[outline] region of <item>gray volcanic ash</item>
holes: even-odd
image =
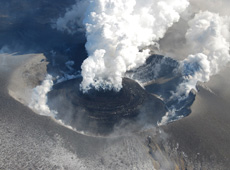
[[[0,96],[0,129],[1,133],[0,144],[0,169],[124,169],[229,169],[230,154],[228,150],[230,144],[229,125],[230,118],[229,85],[228,77],[229,73],[230,19],[229,4],[228,0],[200,0],[68,0],[64,1],[44,0],[35,1],[21,0],[0,1],[0,76],[1,83]],[[22,103],[32,109],[26,108]]]

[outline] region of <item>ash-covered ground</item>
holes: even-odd
[[[221,17],[225,15],[229,16],[228,2],[223,0],[219,2],[191,0],[190,5],[179,21],[167,30],[165,37],[159,40],[160,49],[155,46],[151,48],[151,54],[161,54],[153,55],[141,67],[127,71],[125,76],[138,82],[147,92],[163,102],[169,112],[157,123],[153,124],[144,117],[137,116],[142,126],[137,125],[133,121],[130,125],[125,123],[114,127],[113,132],[105,136],[91,135],[73,128],[55,116],[55,107],[47,107],[48,99],[46,95],[52,88],[54,84],[63,83],[70,79],[78,78],[81,64],[88,56],[85,46],[87,38],[81,28],[76,33],[74,25],[66,25],[73,30],[63,31],[57,30],[57,20],[72,10],[72,6],[77,2],[73,0],[63,1],[17,1],[11,0],[6,2],[0,2],[0,82],[1,86],[0,93],[0,169],[130,169],[228,169],[230,156],[229,147],[230,142],[229,125],[230,118],[229,109],[229,83],[228,79],[229,65],[224,66],[218,60],[213,59],[212,64],[216,63],[222,67],[219,73],[209,72],[209,68],[205,67],[206,60],[202,60],[203,54],[183,60],[192,52],[201,52],[194,49],[203,45],[208,51],[210,44],[195,44],[193,51],[187,46],[185,36],[187,29],[192,26],[187,23],[200,10],[214,12],[219,12]],[[193,85],[198,78],[197,90],[188,91],[190,93],[178,92],[178,87],[186,89],[188,84]],[[211,76],[213,75],[207,83],[200,83]],[[178,72],[176,68],[180,68],[182,60],[182,72]],[[218,34],[211,34],[218,40]],[[219,20],[218,16],[212,15],[215,19]],[[186,80],[185,76],[193,78]],[[206,13],[204,19],[210,15]],[[147,112],[144,108],[140,112]],[[65,115],[61,112],[63,120]],[[75,30],[74,34],[68,33]],[[198,62],[202,63],[196,67]],[[47,77],[48,73],[52,77]]]

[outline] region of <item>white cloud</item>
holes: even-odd
[[[85,92],[92,86],[98,88],[120,90],[122,86],[122,77],[126,71],[137,67],[143,64],[149,55],[149,50],[147,49],[139,50],[145,47],[155,44],[159,39],[163,37],[168,28],[172,26],[174,22],[178,21],[180,17],[180,13],[184,11],[189,4],[187,0],[172,0],[162,1],[158,0],[152,1],[149,0],[144,2],[143,1],[127,0],[128,1],[116,0],[111,1],[103,0],[90,1],[91,2],[87,10],[86,18],[83,20],[86,27],[86,33],[87,41],[86,46],[89,56],[82,64],[82,69],[83,81],[81,86]]]
[[[198,81],[205,82],[209,81],[210,76],[217,74],[230,60],[229,47],[229,34],[230,36],[229,27],[229,17],[221,16],[218,14],[205,11],[206,12],[201,12],[195,15],[193,19],[189,21],[189,28],[186,34],[187,45],[191,47],[189,51],[194,55],[189,55],[186,59],[181,62],[181,66],[182,74],[184,77],[184,82],[179,85],[177,92],[172,95],[177,96],[185,93],[187,96],[191,89],[196,89],[196,85]]]
[[[35,112],[39,113],[39,114],[48,116],[55,117],[56,111],[52,110],[50,110],[47,104],[47,93],[52,89],[53,83],[52,77],[51,75],[47,75],[45,79],[42,83],[42,84],[34,88],[33,91],[31,101],[29,105],[30,108],[34,110],[35,110]]]

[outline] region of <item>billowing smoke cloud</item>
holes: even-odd
[[[181,62],[181,66],[182,74],[185,80],[182,84],[179,85],[178,90],[173,96],[180,96],[185,93],[185,98],[192,89],[196,89],[196,85],[198,81],[205,82],[209,81],[210,76],[217,74],[220,70],[222,68],[230,61],[229,46],[229,37],[230,33],[229,31],[230,21],[229,17],[223,16],[219,16],[219,14],[212,13],[207,11],[205,12],[201,12],[195,15],[194,19],[188,22],[190,28],[187,32],[186,37],[187,43],[190,47],[190,52],[195,55],[189,55],[186,59]]]
[[[173,94],[169,100],[174,103],[174,104],[169,107],[169,111],[162,119],[159,125],[165,124],[172,120],[176,120],[184,116],[178,116],[177,112],[180,112],[183,107],[180,106],[181,103],[187,103],[190,93],[192,89],[196,90],[197,82],[208,82],[211,76],[216,74],[230,61],[229,46],[229,30],[230,26],[229,17],[224,16],[220,16],[219,14],[209,12],[200,12],[196,14],[194,18],[188,22],[189,28],[185,36],[189,52],[192,54],[180,62],[180,65],[178,69],[179,72],[182,76],[183,80],[178,86],[176,90],[171,92]],[[178,105],[179,107],[175,106]]]
[[[53,85],[52,75],[47,75],[45,79],[42,83],[42,84],[33,89],[32,97],[31,100],[31,104],[30,102],[29,107],[39,113],[39,114],[48,116],[55,117],[56,111],[52,110],[50,110],[47,104],[47,94],[51,89]]]
[[[139,1],[131,0],[123,1],[119,0],[115,1],[99,0],[91,1],[89,5],[84,23],[86,27],[86,33],[87,41],[86,46],[89,56],[82,64],[82,72],[83,80],[81,86],[84,92],[88,90],[93,86],[97,89],[107,89],[120,90],[122,87],[122,77],[126,71],[137,67],[143,64],[149,55],[150,50],[144,47],[153,45],[161,38],[163,37],[167,29],[173,25],[173,23],[178,21],[180,17],[179,14],[184,11],[189,4],[187,0],[169,0],[165,1],[155,0]]]

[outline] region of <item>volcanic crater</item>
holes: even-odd
[[[114,131],[114,126],[118,127],[123,121],[128,127],[128,124],[140,124],[141,121],[143,125],[149,123],[153,125],[160,121],[167,111],[167,109],[163,101],[153,95],[149,93],[141,87],[138,83],[131,79],[127,78],[123,78],[122,84],[123,88],[119,92],[111,91],[98,90],[92,89],[87,93],[83,93],[80,89],[80,84],[83,78],[75,78],[77,79],[70,80],[54,85],[52,90],[48,94],[48,104],[51,109],[57,111],[56,119],[60,120],[66,125],[70,126],[74,129],[78,131],[82,131],[97,135],[107,135]]]

